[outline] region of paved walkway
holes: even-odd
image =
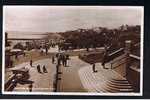
[[[76,56],[72,57],[71,56],[71,60],[70,58],[68,65],[70,66],[68,67],[63,67],[62,70],[62,78],[61,91],[66,92],[84,92],[86,91],[83,86],[80,79],[78,72],[80,68],[84,67],[89,65],[89,64],[84,62],[81,60]]]
[[[89,64],[79,59],[78,56],[70,56],[71,59],[68,62],[68,67],[65,67],[61,66],[62,68],[62,73],[61,77],[62,81],[61,86],[61,92],[109,92],[104,89],[105,88],[107,87],[107,81],[108,83],[109,79],[114,78],[118,79],[125,80],[125,79],[111,69],[103,69],[100,62],[96,64],[96,68],[98,71],[97,73],[93,73],[92,70],[92,65]],[[35,92],[49,92],[53,91],[53,81],[56,70],[56,64],[52,64],[51,61],[51,59],[41,59],[43,60],[38,60],[34,62],[33,63],[33,67],[30,67],[29,62],[23,63],[18,65],[14,67],[9,69],[10,70],[25,68],[29,69],[29,72],[30,76],[29,80],[34,81],[32,90]],[[29,85],[27,84],[25,85],[19,84],[18,83],[14,90],[15,91],[29,91]],[[45,65],[48,72],[49,73],[38,73],[36,67],[39,63],[41,67],[42,66]],[[110,68],[110,63],[107,63],[105,67]],[[120,57],[116,58],[119,59],[119,58]],[[115,61],[114,59],[113,61]]]
[[[29,73],[30,77],[29,80],[34,81],[32,90],[35,92],[38,92],[36,91],[41,92],[39,91],[44,92],[48,92],[53,91],[53,81],[54,75],[56,71],[56,69],[55,64],[54,66],[51,62],[51,59],[42,59],[44,60],[40,60],[33,62],[33,67],[30,67],[29,62],[20,64],[17,66],[11,69],[19,69],[24,67],[29,69]],[[29,87],[28,89],[29,84],[21,85],[23,84],[17,84],[17,85],[14,90],[15,91],[29,91]],[[49,73],[38,73],[36,66],[38,65],[39,63],[41,66],[45,65],[48,72]],[[41,68],[42,70],[42,67]]]
[[[33,87],[33,91],[36,92],[49,92],[53,90],[53,79],[56,69],[55,64],[53,64],[51,63],[51,59],[44,59],[42,60],[34,61],[33,66],[37,66],[35,65],[40,64],[41,66],[45,64],[48,71],[48,73],[44,73],[42,74],[38,73],[36,67],[31,67],[29,66],[29,62],[25,63],[23,63],[13,68],[10,69],[20,69],[24,67],[29,69],[29,73],[31,77],[30,77],[29,81],[30,80],[34,81]],[[80,68],[90,65],[88,63],[84,62],[81,60],[76,56],[73,57],[69,57],[71,58],[68,62],[69,67],[63,67],[62,65],[62,76],[61,92],[84,92],[86,91],[83,86],[80,79],[78,72]],[[29,85],[24,85],[18,84],[14,91],[29,91]]]

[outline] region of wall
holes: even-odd
[[[135,92],[139,92],[140,90],[140,72],[137,71],[129,67],[128,69],[127,67],[127,80],[128,80],[131,85],[132,83],[133,89],[134,87]]]
[[[124,77],[126,76],[126,63],[125,63],[123,64],[122,64],[119,66],[113,69],[117,72],[117,73]]]

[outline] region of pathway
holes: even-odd
[[[29,80],[34,81],[32,90],[35,92],[38,92],[36,91],[41,92],[39,91],[44,92],[48,92],[53,91],[53,83],[54,75],[56,71],[56,69],[55,64],[54,66],[51,62],[51,59],[42,59],[44,60],[39,60],[34,62],[33,65],[33,67],[30,67],[29,62],[27,63],[20,64],[12,69],[19,69],[24,67],[29,69],[29,73],[30,77]],[[17,84],[17,85],[14,90],[15,91],[29,91],[28,86],[30,85],[26,84],[25,85],[19,84]],[[41,66],[45,65],[48,72],[49,73],[38,73],[37,68],[36,69],[37,64],[40,64]]]
[[[62,90],[60,91],[67,92],[84,92],[86,91],[83,86],[82,84],[78,73],[79,69],[85,66],[88,66],[89,64],[84,62],[81,60],[76,56],[72,57],[70,57],[71,59],[70,58],[68,65],[70,66],[68,67],[63,67],[62,70],[62,81],[61,88]]]

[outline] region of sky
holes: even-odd
[[[122,25],[122,24],[135,25],[141,25],[141,20],[142,16],[141,7],[114,7],[94,6],[4,6],[4,25],[5,31],[10,31],[29,32],[37,32],[41,33],[48,32],[63,32],[69,30],[74,30],[80,28],[85,28],[100,27],[116,28]]]

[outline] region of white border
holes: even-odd
[[[5,70],[5,66],[4,68],[5,60],[5,55],[4,57],[5,53],[5,24],[4,26],[5,20],[5,10],[6,6],[9,6],[8,5],[4,6],[3,7],[3,36],[2,43],[3,41],[2,56],[2,94],[19,95],[86,95],[93,96],[91,95],[107,96],[142,96],[143,94],[143,56],[144,40],[144,28],[143,30],[144,26],[144,6],[51,6],[54,7],[61,9],[58,7],[63,7],[65,8],[70,7],[74,8],[79,7],[83,8],[90,7],[97,8],[95,9],[99,8],[112,9],[110,8],[117,9],[126,9],[130,8],[131,9],[135,9],[140,8],[142,17],[141,20],[141,44],[140,48],[141,50],[140,55],[141,53],[140,62],[141,62],[140,65],[140,92],[138,93],[95,93],[87,92],[89,93],[75,92],[8,92],[4,91],[4,86]],[[48,7],[46,6],[41,6],[44,7]],[[28,7],[27,5],[26,7]]]

